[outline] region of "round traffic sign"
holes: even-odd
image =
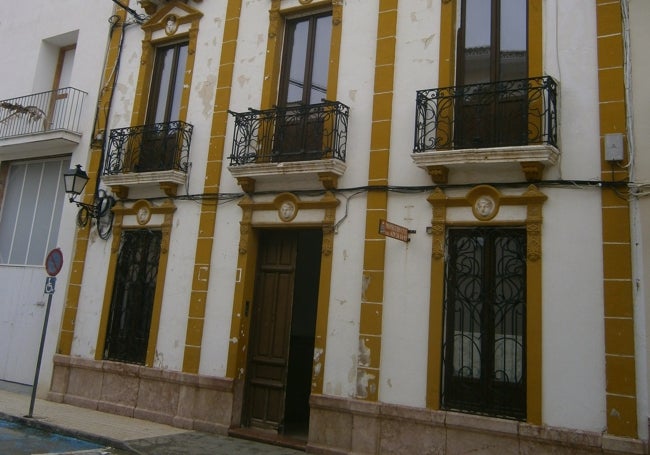
[[[55,248],[49,252],[46,258],[45,265],[46,271],[49,276],[56,276],[60,271],[62,267],[63,263],[63,254],[59,248]]]

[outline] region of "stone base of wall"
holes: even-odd
[[[210,377],[107,361],[100,361],[60,355],[55,355],[52,382],[48,396],[49,400],[121,415],[154,421],[182,428],[225,434],[230,426],[233,406],[233,381],[229,379]]]
[[[413,454],[448,454],[491,453],[503,455],[551,453],[555,455],[620,454],[648,454],[646,442],[634,439],[619,438],[605,434],[539,426],[516,421],[380,403],[370,403],[363,401],[319,395],[311,395],[310,429],[307,452],[321,454],[377,454],[390,453]]]
[[[350,399],[320,395],[311,395],[310,429],[307,452],[327,455],[400,453],[431,454],[497,453],[501,455],[547,453],[556,455],[621,454],[648,454],[646,441],[616,437],[606,434],[540,426],[509,420]],[[120,363],[56,355],[49,399],[54,401],[126,416],[150,420],[183,428],[227,434],[233,419],[234,380],[203,376]]]

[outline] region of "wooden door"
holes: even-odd
[[[248,364],[244,411],[244,426],[273,429],[283,433],[286,429],[307,428],[309,416],[308,405],[311,377],[320,267],[320,253],[323,233],[319,230],[289,231],[269,231],[261,232],[255,292],[251,313],[251,340],[249,345]]]
[[[247,398],[248,419],[251,426],[277,429],[283,419],[287,369],[289,350],[291,314],[297,247],[294,235],[289,231],[263,232],[259,253],[255,295],[252,312],[251,340],[249,358]]]

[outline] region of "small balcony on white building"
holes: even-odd
[[[27,95],[0,101],[0,161],[48,156],[70,153],[74,147],[78,145],[81,139],[80,122],[82,115],[86,93],[75,88],[68,87],[55,90]]]
[[[428,171],[436,185],[447,183],[449,172],[455,169],[479,169],[483,172],[490,172],[490,168],[495,166],[520,168],[528,181],[541,181],[544,168],[556,164],[559,158],[557,123],[557,82],[549,76],[424,90],[417,91],[416,104],[415,137],[412,158],[416,165]]]
[[[114,129],[110,131],[101,180],[120,198],[126,198],[130,188],[136,187],[157,186],[167,195],[172,196],[176,194],[178,185],[186,183],[189,161],[193,125],[179,120]]]
[[[322,103],[306,105],[300,104],[264,110],[251,109],[243,113],[230,112],[235,118],[235,131],[228,170],[245,192],[251,193],[255,191],[256,183],[270,188],[290,190],[320,186],[330,189],[336,188],[340,176],[344,174],[346,167],[345,163],[348,127],[349,107],[339,102],[323,101]]]

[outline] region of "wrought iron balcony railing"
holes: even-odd
[[[106,176],[127,173],[149,172],[173,170],[187,172],[188,167],[190,146],[193,126],[180,120],[171,122],[160,123],[115,129],[110,131],[107,154],[103,172]]]
[[[51,131],[69,131],[80,134],[79,124],[86,92],[69,87],[56,90],[38,93],[0,101],[0,138],[5,138],[39,133]]]
[[[557,84],[550,76],[525,79],[417,91],[414,153],[450,150],[480,148],[537,145],[549,145],[557,147]]]
[[[282,107],[266,110],[251,110],[242,113],[230,112],[235,118],[235,129],[230,164],[232,166],[256,163],[320,160],[330,158],[345,161],[346,151],[349,107],[339,102],[325,101],[319,104]]]

